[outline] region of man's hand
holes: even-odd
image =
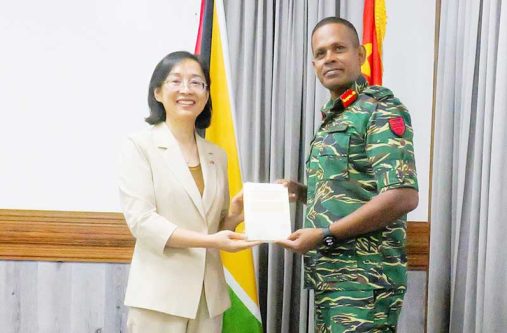
[[[314,249],[322,242],[323,238],[323,233],[321,229],[315,228],[303,228],[305,229],[300,229],[291,234],[286,240],[282,240],[275,242],[278,244],[292,251],[302,254],[306,253],[310,250]]]
[[[307,199],[307,187],[303,184],[291,180],[283,179],[279,179],[275,181],[277,182],[276,183],[284,185],[288,190],[289,194],[289,201],[292,202],[300,201],[304,203],[306,203]]]

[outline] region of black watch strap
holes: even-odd
[[[323,239],[325,239],[327,237],[332,236],[332,234],[329,227],[324,227],[326,228],[321,228],[321,229],[323,233]]]
[[[334,246],[335,245],[337,240],[336,239],[331,232],[329,227],[325,227],[327,228],[321,228],[321,229],[323,233],[323,238],[322,243],[324,246],[329,248]]]

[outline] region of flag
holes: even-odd
[[[370,85],[382,85],[382,75],[383,71],[382,58],[382,47],[385,34],[387,17],[386,15],[385,0],[365,0],[363,16],[363,44],[366,50],[366,60],[362,66],[361,70]]]
[[[196,51],[210,65],[212,110],[212,120],[211,125],[206,131],[206,139],[220,146],[226,151],[228,158],[229,191],[232,196],[242,189],[242,183],[234,122],[234,107],[232,95],[227,35],[224,9],[222,0],[201,0],[201,14],[196,47]],[[255,274],[252,251],[249,249],[235,253],[222,252],[221,254],[232,305],[224,314],[222,333],[257,333],[262,332],[261,318],[259,308]],[[244,231],[243,223],[238,227],[238,231]]]

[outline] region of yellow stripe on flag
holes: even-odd
[[[232,106],[223,48],[218,13],[216,6],[213,15],[213,29],[212,33],[210,65],[211,87],[211,96],[213,105],[211,126],[206,131],[206,139],[220,146],[226,151],[228,158],[228,167],[229,185],[231,197],[242,189],[242,183],[232,110]],[[221,252],[222,258],[225,267],[245,292],[255,304],[258,304],[255,275],[251,250],[246,250],[236,253]],[[243,223],[238,228],[239,232],[243,230]]]
[[[387,19],[387,15],[385,3],[385,0],[375,0],[375,30],[377,39],[379,54],[382,58],[383,52],[383,42],[385,35],[386,31]]]

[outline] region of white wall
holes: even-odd
[[[119,211],[115,164],[120,142],[129,133],[144,126],[143,118],[148,114],[146,96],[149,79],[155,65],[166,53],[180,49],[193,51],[199,18],[200,0],[175,1],[153,0],[144,2],[132,0],[110,1],[20,0],[0,3],[0,39],[2,47],[0,56],[0,208],[94,211]],[[387,0],[388,25],[384,45],[384,84],[393,90],[411,112],[415,131],[415,147],[420,187],[420,206],[409,215],[409,220],[428,221],[428,214],[434,39],[435,1]],[[362,2],[344,1],[349,12],[344,14],[356,25],[361,35],[362,19]]]
[[[200,6],[200,0],[172,1],[159,0],[141,1],[133,0],[111,1],[20,0],[0,2],[0,143],[0,208],[38,209],[92,211],[119,211],[116,178],[116,160],[120,143],[128,133],[146,126],[143,119],[148,113],[146,98],[151,73],[159,60],[169,52],[181,49],[193,51],[197,32]]]
[[[408,219],[412,221],[428,221],[430,170],[430,159],[433,89],[433,76],[435,41],[435,1],[405,0],[386,0],[386,6],[388,17],[388,24],[383,49],[384,55],[384,84],[395,92],[396,96],[406,105],[410,112],[414,128],[414,145],[418,175],[420,203],[417,209],[409,214]]]

